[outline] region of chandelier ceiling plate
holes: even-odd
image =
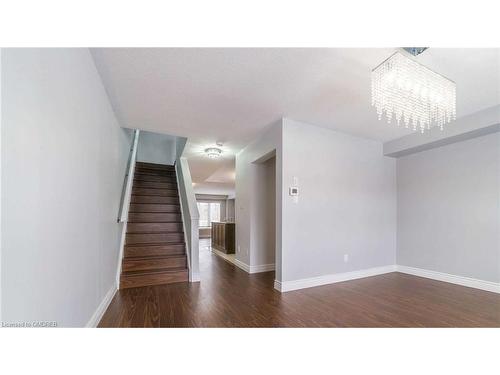
[[[402,49],[406,51],[408,53],[414,56],[418,56],[419,55],[429,48],[430,47],[403,47]]]

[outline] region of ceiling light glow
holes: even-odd
[[[212,147],[206,149],[205,148],[205,152],[208,157],[213,159],[221,157],[222,151],[220,148]]]

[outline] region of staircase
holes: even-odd
[[[120,282],[120,288],[128,288],[188,281],[188,273],[183,228],[174,166],[148,163],[136,162],[134,180],[129,211],[126,237]]]

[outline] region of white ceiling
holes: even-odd
[[[202,194],[220,194],[233,196],[235,192],[235,150],[229,150],[226,146],[219,147],[223,149],[223,153],[221,157],[217,159],[210,159],[204,154],[204,149],[214,144],[209,142],[205,144],[204,142],[189,141],[186,147],[184,155],[188,160],[189,165],[194,187],[195,193]]]
[[[189,137],[188,158],[194,180],[199,183],[207,182],[227,184],[234,170],[234,154],[255,138],[271,123],[283,117],[306,122],[363,137],[384,141],[407,135],[409,131],[378,120],[370,101],[370,71],[394,52],[394,48],[337,49],[333,48],[295,49],[265,48],[249,49],[227,48],[102,48],[91,51],[113,106],[122,126],[181,136]],[[431,48],[417,58],[423,64],[455,81],[457,85],[457,116],[460,117],[500,103],[500,49],[453,49]],[[203,156],[203,148],[214,145],[216,141],[222,141],[225,157],[215,162]]]

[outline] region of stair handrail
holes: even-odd
[[[123,223],[127,221],[128,215],[128,211],[132,189],[135,166],[137,154],[137,150],[140,130],[136,128],[133,132],[133,136],[130,149],[122,190],[119,209],[118,218],[118,223]]]

